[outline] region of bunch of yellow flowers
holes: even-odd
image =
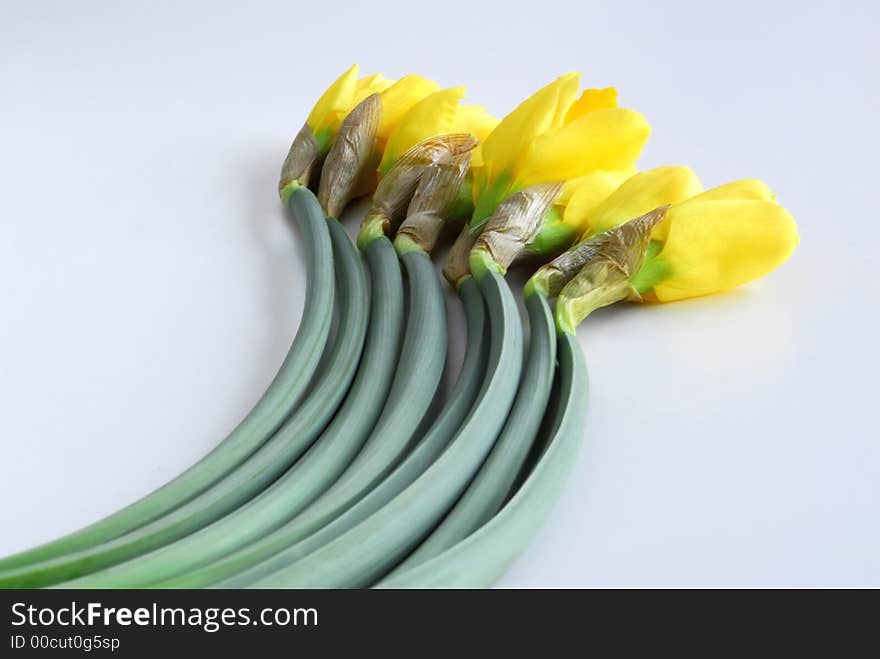
[[[581,90],[579,73],[566,73],[533,94],[498,122],[483,107],[463,103],[464,87],[445,87],[416,74],[390,80],[379,74],[362,77],[353,65],[320,96],[291,146],[281,171],[280,194],[296,220],[308,249],[307,291],[300,328],[275,380],[245,419],[204,459],[160,489],[99,522],[43,546],[0,560],[0,587],[366,587],[485,586],[491,584],[527,544],[557,496],[584,432],[588,379],[575,328],[594,309],[620,301],[662,303],[722,292],[759,278],[785,263],[799,242],[796,223],[763,182],[747,178],[707,189],[685,165],[636,170],[651,129],[642,113],[619,106],[615,88]],[[439,392],[447,358],[447,296],[431,255],[446,237],[454,237],[441,269],[464,307],[468,343],[456,383],[445,398]],[[370,196],[356,246],[339,220],[351,201]],[[518,301],[504,275],[517,263],[532,270]]]

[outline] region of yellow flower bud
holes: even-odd
[[[664,220],[655,226],[652,232],[653,247],[645,265],[634,280],[634,285],[647,300],[670,301],[729,290],[765,275],[787,260],[798,243],[797,227],[791,215],[775,202],[775,197],[765,183],[754,179],[735,181],[704,191],[693,171],[686,167],[661,167],[635,175],[626,181],[587,217],[588,233],[605,231],[660,206],[670,204]]]
[[[584,230],[582,236],[586,237],[593,233],[606,231],[634,218],[641,216],[658,207],[683,201],[702,192],[702,186],[696,174],[687,166],[664,166],[642,172],[627,179],[602,202],[580,216],[579,221]],[[572,215],[577,211],[573,208]]]
[[[408,111],[416,104],[436,91],[439,85],[435,82],[415,74],[408,74],[383,90],[380,95],[382,103],[382,116],[377,131],[377,138],[380,143],[380,147],[384,148],[384,143]]]
[[[354,99],[357,87],[359,66],[355,64],[339,77],[319,98],[306,120],[306,124],[319,145],[319,150],[325,153],[329,146],[344,117],[352,110],[355,105]]]
[[[715,199],[711,197],[704,199],[696,198],[671,207],[664,222],[666,234],[659,252],[652,259],[655,268],[662,270],[663,276],[653,275],[656,280],[646,294],[652,299],[663,302],[711,294],[732,289],[763,276],[782,265],[790,256],[800,240],[794,218],[780,204],[764,199]]]
[[[474,191],[475,210],[470,227],[475,230],[490,216],[496,206],[512,193],[539,183],[564,182],[581,177],[595,170],[630,172],[650,133],[650,128],[643,116],[635,111],[617,107],[617,94],[615,89],[587,90],[578,98],[579,74],[569,72],[535,93],[504,118],[485,141],[482,150],[484,170],[475,180]]]
[[[627,271],[627,283],[635,293],[629,299],[665,302],[726,291],[763,276],[778,267],[789,258],[799,241],[796,223],[763,182],[754,179],[738,180],[703,192],[694,172],[685,167],[662,167],[631,177],[586,216],[591,236],[537,272],[529,284],[551,296],[575,276],[573,271],[592,260],[592,248],[621,228],[633,225],[633,218],[654,216],[644,260],[636,271]],[[581,277],[577,297],[585,299],[586,282],[593,281],[595,276]],[[566,318],[569,326],[580,315],[572,312]],[[581,303],[566,302],[570,311]],[[622,280],[617,282],[619,290],[626,290]]]
[[[466,88],[461,86],[435,92],[412,106],[405,114],[389,136],[379,168],[379,173],[382,177],[406,151],[418,143],[435,136],[453,133],[470,133],[479,140],[484,139],[497,122],[484,108],[477,106],[459,105],[465,94]]]
[[[283,166],[279,187],[283,196],[289,193],[288,186],[308,185],[328,153],[344,121],[354,109],[371,96],[378,94],[380,113],[370,154],[364,161],[364,170],[375,169],[388,136],[405,113],[415,104],[438,88],[437,84],[418,75],[407,75],[397,81],[385,79],[380,73],[358,79],[358,65],[353,65],[328,88],[317,101],[293,143]],[[375,177],[371,175],[366,183],[358,182],[352,186],[351,196],[359,196],[375,187]]]

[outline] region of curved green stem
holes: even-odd
[[[445,360],[447,343],[445,301],[438,277],[428,255],[423,252],[410,252],[401,257],[409,278],[408,287],[409,310],[404,339],[391,390],[379,419],[359,453],[335,483],[298,515],[272,533],[251,544],[229,558],[233,563],[263,560],[315,532],[354,504],[390,471],[410,446],[417,430],[427,412],[440,381]],[[387,239],[380,237],[365,244]]]
[[[466,537],[485,523],[501,508],[525,462],[545,414],[552,386],[556,352],[556,339],[553,320],[547,300],[542,294],[527,295],[525,300],[530,324],[530,337],[528,357],[513,407],[503,429],[490,454],[463,494],[436,529],[392,573],[404,572],[444,551]]]
[[[522,365],[522,334],[515,301],[504,279],[494,272],[487,271],[478,279],[490,317],[489,366],[479,400],[447,449],[422,475],[384,507],[361,523],[303,559],[256,582],[253,586],[258,588],[353,587],[368,585],[383,574],[413,547],[432,528],[465,488],[491,449],[512,405]]]
[[[91,525],[54,541],[0,560],[0,572],[23,567],[89,548],[112,539],[148,523],[191,499],[232,470],[256,450],[275,432],[294,409],[314,373],[331,327],[334,291],[333,268],[330,239],[321,209],[312,193],[303,188],[290,196],[289,204],[305,241],[305,251],[308,256],[307,293],[301,323],[291,347],[275,378],[252,410],[224,440],[202,459],[183,473],[143,498]]]
[[[223,478],[194,498],[165,515],[124,535],[91,548],[0,575],[0,585],[46,585],[72,579],[67,585],[74,587],[130,587],[147,584],[154,575],[169,567],[162,552],[142,555],[192,533],[242,505],[275,480],[311,443],[329,421],[344,396],[353,377],[365,336],[368,304],[366,281],[359,255],[344,230],[335,220],[330,220],[330,231],[336,256],[340,295],[340,328],[330,352],[331,357],[295,415],[291,416],[270,440]]]
[[[331,485],[356,455],[375,424],[390,389],[403,330],[403,284],[398,259],[389,241],[384,236],[368,244],[365,253],[371,275],[371,310],[367,341],[355,380],[341,408],[331,423],[300,460],[263,493],[232,514],[200,532],[200,545],[206,545],[200,553],[200,563],[213,558],[215,562],[157,584],[164,588],[197,588],[209,585],[245,569],[261,559],[238,538],[245,532],[251,540],[256,537],[251,528],[258,525],[264,535],[300,512]],[[228,534],[236,539],[234,546],[225,538]]]
[[[488,357],[486,346],[486,317],[483,299],[475,279],[469,278],[463,282],[458,291],[463,303],[466,322],[467,344],[461,370],[448,400],[443,409],[425,436],[397,468],[353,506],[329,523],[302,540],[279,550],[261,563],[245,563],[240,567],[243,571],[215,585],[226,589],[242,587],[291,564],[316,550],[363,521],[390,501],[421,475],[439,456],[471,410],[483,383]]]
[[[534,468],[514,495],[492,519],[465,539],[441,554],[409,570],[393,575],[379,582],[378,587],[387,588],[466,587],[487,587],[496,581],[509,565],[526,547],[546,517],[557,498],[574,461],[581,440],[586,415],[587,375],[582,353],[573,334],[558,334],[559,382],[558,402],[553,415],[550,439]]]

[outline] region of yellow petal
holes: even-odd
[[[485,107],[473,105],[462,105],[458,107],[453,127],[454,132],[466,132],[471,134],[478,138],[481,142],[485,140],[498,124],[499,120],[487,112]]]
[[[352,109],[373,93],[380,93],[392,86],[396,81],[387,79],[381,74],[374,74],[374,75],[363,78],[358,81],[352,102]]]
[[[588,89],[584,91],[579,99],[573,103],[566,114],[565,123],[569,123],[582,116],[600,109],[613,108],[617,107],[618,92],[614,87],[601,89]]]
[[[665,166],[639,173],[623,182],[612,194],[586,217],[585,221],[590,233],[605,231],[633,219],[641,216],[658,207],[683,201],[701,192],[702,186],[694,171],[684,166]],[[663,233],[669,222],[661,222],[654,230],[653,235],[657,238],[658,232]]]
[[[763,200],[713,200],[683,204],[670,208],[665,221],[668,225],[668,235],[659,256],[668,268],[670,274],[654,287],[654,295],[658,301],[668,301],[720,292],[734,288],[767,274],[787,260],[797,245],[799,239],[795,221],[785,209],[774,202]]]
[[[355,191],[355,196],[367,194],[376,188],[379,181],[378,170],[388,138],[402,118],[413,106],[436,90],[438,85],[434,82],[414,74],[410,74],[397,81],[375,80],[364,85],[372,87],[372,93],[379,93],[382,104],[382,109],[376,134],[373,152],[364,166],[364,170]]]
[[[690,199],[685,203],[720,200],[756,200],[775,201],[775,196],[764,182],[757,179],[746,179],[728,183],[708,190]]]
[[[573,104],[576,102],[578,90],[580,89],[580,73],[570,73],[566,76],[570,76],[566,81],[564,85],[560,87],[559,94],[552,120],[551,128],[557,128],[562,126],[567,122],[566,118]],[[565,75],[560,77],[565,79]]]
[[[615,189],[621,184],[635,174],[635,167],[622,171],[615,171],[595,170],[577,178],[570,179],[565,182],[562,192],[557,202],[557,206],[564,208],[579,189],[585,186],[589,186],[606,178],[613,178],[616,182]]]
[[[323,131],[331,131],[335,132],[344,117],[352,107],[352,100],[357,85],[358,65],[355,64],[338,78],[322,95],[307,118],[306,122],[316,136]]]
[[[356,91],[359,93],[366,91],[367,95],[380,92],[394,84],[397,81],[387,79],[380,73],[367,76],[359,79],[356,86]]]
[[[538,183],[575,178],[595,169],[612,170],[626,170],[634,165],[650,133],[650,128],[643,115],[635,111],[621,108],[599,109],[585,115],[568,124],[546,133],[535,139],[519,158],[515,170],[516,187],[526,187]]]
[[[388,139],[379,168],[380,175],[384,174],[409,148],[430,137],[453,132],[459,103],[466,91],[466,87],[455,87],[433,93],[411,107],[402,117]]]
[[[453,132],[469,133],[475,136],[480,140],[480,144],[471,151],[471,158],[470,165],[471,169],[483,167],[482,148],[482,143],[499,123],[498,119],[489,114],[484,107],[473,105],[460,105],[454,123]]]
[[[482,145],[488,183],[502,173],[511,171],[518,156],[540,135],[560,124],[575,98],[579,87],[580,73],[567,73],[535,93],[502,119]]]
[[[630,176],[630,172],[613,172],[601,170],[597,170],[586,175],[570,181],[563,190],[563,195],[560,201],[564,208],[562,219],[564,223],[575,231],[575,235],[581,235],[588,229],[587,220],[596,209],[603,202]]]
[[[678,204],[701,203],[706,201],[735,200],[754,200],[775,201],[775,197],[766,184],[756,179],[746,179],[728,183],[705,191],[680,202]],[[652,237],[661,241],[666,239],[669,223],[665,221],[655,228]]]
[[[382,74],[375,74],[358,80],[352,97],[349,104],[332,113],[332,121],[328,117],[328,122],[336,126],[340,126],[342,122],[351,112],[356,107],[369,96],[375,93],[380,93],[395,83],[395,81],[386,79]]]
[[[417,103],[437,90],[438,84],[419,75],[409,74],[381,92],[382,108],[382,114],[377,133],[377,138],[384,141],[388,137],[407,111]]]

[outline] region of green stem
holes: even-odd
[[[379,582],[380,588],[421,588],[486,587],[494,583],[529,543],[556,501],[573,464],[582,437],[586,414],[587,374],[582,354],[573,334],[558,334],[559,382],[558,400],[553,414],[550,439],[534,468],[512,498],[490,521],[450,549],[410,570],[396,574]]]
[[[404,339],[391,390],[380,417],[362,449],[336,482],[308,507],[277,530],[253,543],[231,558],[233,562],[259,560],[269,557],[320,529],[358,501],[391,471],[401,457],[411,446],[419,426],[428,410],[440,381],[445,360],[447,343],[445,300],[440,282],[428,255],[423,252],[410,252],[401,257],[409,279],[408,286],[409,311]],[[387,240],[382,236],[368,243]]]
[[[490,253],[485,249],[478,247],[472,249],[470,253],[469,259],[470,273],[480,281],[488,272],[493,272],[502,277],[506,274],[504,268],[496,262]]]
[[[130,587],[147,585],[167,571],[187,564],[197,553],[172,560],[176,550],[164,546],[188,535],[236,509],[270,484],[301,455],[329,421],[343,398],[353,377],[366,332],[367,306],[367,286],[359,256],[344,230],[335,220],[330,220],[330,231],[336,256],[338,284],[340,292],[340,329],[329,351],[330,359],[298,410],[265,444],[225,477],[193,499],[153,522],[100,545],[33,566],[16,575],[3,575],[11,580],[23,580],[30,585],[46,585],[68,580],[64,587]],[[191,547],[185,539],[182,544]]]
[[[257,580],[291,564],[318,549],[363,521],[390,501],[420,476],[444,450],[472,408],[482,386],[488,359],[485,310],[482,296],[475,280],[469,277],[459,288],[467,325],[467,344],[461,370],[448,400],[435,422],[420,442],[392,473],[354,505],[332,521],[301,541],[286,546],[270,557],[230,578],[216,584],[217,587],[232,588],[247,586]]]
[[[490,450],[511,407],[522,367],[522,337],[516,304],[504,279],[492,271],[478,279],[490,317],[489,367],[478,401],[446,451],[414,482],[379,511],[326,545],[297,562],[256,582],[252,587],[295,588],[359,587],[370,584],[404,556],[437,522],[466,486]]]
[[[464,538],[484,524],[502,507],[526,461],[546,411],[552,386],[555,360],[556,340],[552,315],[546,297],[534,293],[525,297],[530,326],[530,340],[528,358],[513,407],[502,432],[479,471],[452,509],[426,540],[396,568],[393,574],[403,572],[438,555]]]
[[[357,244],[361,250],[365,250],[369,244],[376,240],[386,237],[385,233],[387,222],[385,218],[379,215],[374,215],[370,214],[364,221],[357,237]]]
[[[274,484],[251,502],[223,520],[215,522],[217,541],[223,543],[223,529],[234,534],[238,523],[249,525],[267,518],[277,527],[300,512],[330,486],[350,463],[360,449],[375,424],[390,389],[403,330],[404,307],[402,278],[399,262],[388,240],[383,237],[368,244],[365,254],[371,275],[371,310],[367,342],[353,385],[342,407],[329,426],[303,457]],[[257,563],[264,554],[254,550],[261,545],[249,544],[232,553],[226,543],[218,551],[211,551],[218,558],[210,564],[162,582],[160,588],[197,588],[206,586],[228,577]]]
[[[305,252],[308,256],[307,291],[301,324],[290,349],[277,374],[259,401],[228,437],[197,463],[177,477],[145,497],[96,523],[54,541],[0,560],[0,584],[7,572],[93,547],[144,525],[188,501],[230,472],[263,444],[295,410],[316,369],[331,326],[334,293],[333,264],[330,239],[322,212],[313,194],[306,189],[300,189],[291,194],[289,204],[305,241]]]

